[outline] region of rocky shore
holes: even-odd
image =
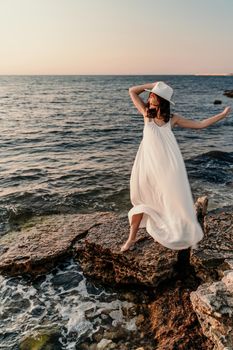
[[[229,207],[207,212],[208,199],[201,196],[195,203],[196,213],[205,233],[205,237],[196,250],[173,251],[165,248],[154,241],[147,233],[145,229],[139,229],[137,243],[125,252],[120,252],[120,247],[127,237],[129,228],[127,216],[120,216],[113,212],[99,212],[88,214],[74,214],[34,217],[0,238],[0,271],[2,275],[13,276],[28,274],[34,278],[51,270],[61,260],[70,256],[78,261],[86,277],[112,287],[119,291],[123,299],[135,302],[134,312],[137,317],[137,330],[127,331],[123,328],[104,330],[100,330],[91,342],[85,341],[80,345],[80,349],[99,350],[97,349],[141,350],[158,349],[162,350],[179,349],[213,349],[218,350],[233,349],[233,208]],[[30,349],[29,343],[34,340],[26,339],[21,345],[21,349]]]

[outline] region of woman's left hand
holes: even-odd
[[[222,113],[225,117],[226,116],[231,112],[231,107],[226,107]]]

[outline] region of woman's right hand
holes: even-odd
[[[226,107],[222,113],[225,117],[231,112],[231,107],[227,106],[229,107]]]

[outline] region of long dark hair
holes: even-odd
[[[171,117],[173,117],[173,112],[171,115],[170,108],[170,102],[160,96],[156,95],[158,99],[159,103],[159,105],[160,117],[163,118],[164,122],[168,122]],[[146,103],[146,108],[147,112],[146,117],[150,118],[154,118],[157,117],[157,113],[156,109],[150,109],[149,98],[150,94],[149,93],[148,99]]]

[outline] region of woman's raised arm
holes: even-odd
[[[174,126],[175,124],[177,125],[184,128],[188,128],[201,129],[206,128],[211,125],[223,119],[230,113],[231,109],[230,107],[226,107],[223,112],[220,113],[211,117],[198,121],[187,119],[177,114],[176,113],[174,117],[175,119]]]
[[[135,86],[129,88],[129,93],[132,100],[135,106],[138,110],[143,116],[146,114],[146,106],[144,102],[139,96],[139,94],[143,92],[146,89],[151,89],[154,87],[155,83],[149,83],[147,84],[146,84]]]

